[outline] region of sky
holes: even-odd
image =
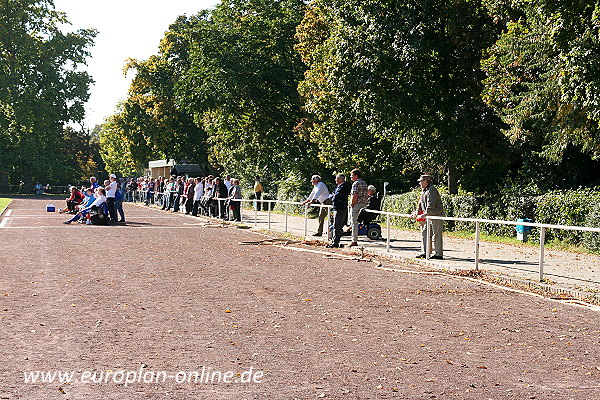
[[[128,88],[132,77],[132,73],[126,78],[123,74],[123,68],[127,59],[131,58],[143,60],[158,52],[158,45],[168,27],[180,14],[193,15],[203,9],[212,8],[219,0],[181,0],[159,1],[137,0],[110,0],[96,1],[74,0],[54,0],[56,10],[65,12],[71,25],[65,28],[66,32],[80,29],[93,28],[99,31],[93,47],[89,49],[91,54],[87,66],[82,66],[92,77],[96,83],[90,87],[91,96],[86,106],[85,128],[92,129],[95,125],[103,123],[105,119],[114,113],[118,102],[126,98]]]

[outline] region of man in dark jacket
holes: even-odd
[[[334,232],[332,242],[325,247],[334,248],[340,247],[339,243],[342,235],[343,228],[346,222],[348,214],[348,198],[350,194],[350,187],[346,181],[345,175],[339,173],[336,177],[336,182],[337,186],[334,191],[330,196],[333,207]]]
[[[227,187],[221,178],[217,177],[214,181],[213,199],[215,200],[215,208],[213,214],[220,218],[225,219],[227,211],[225,205],[225,200],[228,196],[228,191]],[[223,200],[216,200],[221,199]]]

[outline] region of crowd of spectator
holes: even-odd
[[[163,210],[174,212],[180,212],[195,216],[206,216],[241,222],[241,202],[231,200],[243,198],[239,179],[234,179],[229,176],[223,177],[209,175],[205,177],[187,178],[179,176],[152,178],[139,178],[129,180],[126,184],[127,189],[126,196],[126,201],[138,201],[150,205],[155,204]],[[262,186],[257,193],[258,200],[262,192]],[[260,177],[256,176],[256,182],[260,183]]]
[[[90,224],[100,223],[105,224],[125,223],[125,217],[122,205],[123,201],[142,202],[147,205],[156,205],[165,211],[180,212],[194,216],[205,216],[241,222],[241,205],[242,193],[239,179],[209,175],[205,177],[188,178],[180,176],[162,177],[144,177],[118,180],[114,174],[100,186],[92,176],[89,187],[84,187],[80,190],[75,187],[70,187],[70,197],[66,199],[66,208],[60,211],[75,215],[66,224],[78,221]],[[332,239],[327,247],[340,247],[340,239],[345,233],[352,236],[350,247],[358,246],[359,226],[369,226],[378,216],[367,210],[381,210],[381,198],[375,187],[364,182],[360,169],[353,169],[350,174],[351,184],[347,182],[345,174],[337,174],[335,178],[336,187],[331,193],[319,175],[313,175],[311,181],[313,189],[302,205],[319,204],[328,206],[320,208],[318,229],[314,236],[322,236],[326,219],[329,214],[328,207],[332,208],[332,218],[327,227],[332,233]],[[426,215],[439,216],[445,215],[439,193],[432,183],[433,179],[430,175],[421,175],[419,182],[423,192],[412,217],[421,222],[423,252],[416,257],[424,259],[428,240],[434,239],[434,245],[428,247],[436,253],[430,258],[443,259],[442,231],[444,222],[432,219],[429,239],[424,222]],[[253,187],[256,209],[260,212],[263,189],[260,177],[256,175]]]

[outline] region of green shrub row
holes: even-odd
[[[560,225],[600,227],[600,190],[584,189],[565,191],[555,191],[539,195],[525,195],[514,190],[500,191],[494,195],[475,195],[467,193],[456,195],[449,195],[444,188],[440,188],[446,216],[455,217],[515,221],[521,218],[527,218],[540,223]],[[581,245],[590,250],[600,251],[600,234],[568,230],[546,229],[546,241],[557,240],[568,244]],[[387,196],[384,201],[383,210],[403,214],[410,214],[416,209],[421,190],[415,190],[407,193]],[[480,228],[483,233],[506,237],[516,237],[516,230],[514,225],[481,224]],[[302,201],[306,197],[298,194],[301,190],[295,186],[279,190],[278,194],[267,193],[263,195],[263,199],[276,199],[294,201]],[[475,227],[474,223],[447,221],[444,228],[448,231],[461,231],[474,232]],[[406,229],[418,229],[418,223],[408,218],[394,217],[390,220],[393,226]],[[304,207],[290,205],[287,210],[291,214],[304,214]],[[539,229],[533,229],[530,235],[530,241],[539,240]],[[244,190],[244,198],[254,198],[254,193],[249,190]],[[274,206],[275,211],[284,212],[284,205],[279,204]],[[310,208],[310,216],[315,217],[318,213],[318,209]]]
[[[562,225],[600,227],[600,191],[589,189],[579,190],[550,192],[542,195],[522,195],[513,191],[500,192],[494,196],[478,196],[470,194],[449,195],[441,190],[446,216],[514,221],[521,218],[528,218],[540,223]],[[546,240],[558,240],[569,244],[582,245],[591,250],[600,251],[600,235],[595,233],[586,233],[579,231],[552,229],[546,229]],[[388,196],[384,203],[384,210],[398,213],[409,214],[415,210],[420,192],[416,190],[408,193]],[[482,232],[492,235],[511,237],[517,236],[515,226],[494,224],[481,224]],[[463,231],[474,232],[475,228],[473,223],[446,221],[447,231]],[[413,221],[403,218],[393,218],[392,225],[404,228],[415,229],[419,226]],[[539,231],[534,228],[530,236],[531,240],[539,240]]]

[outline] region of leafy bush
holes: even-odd
[[[600,233],[588,232],[583,232],[583,246],[589,250],[596,251],[600,251]],[[592,208],[590,212],[587,216],[584,225],[590,227],[600,227],[600,203],[596,203]]]
[[[475,195],[468,193],[461,193],[457,195],[449,195],[443,186],[440,190],[446,215],[452,217],[515,221],[521,218],[530,218],[536,222],[548,224],[600,227],[600,190],[584,189],[565,191],[555,191],[540,195],[530,195],[514,189],[501,191],[494,195]],[[548,229],[546,233],[546,240],[556,240],[575,245],[584,245],[587,249],[600,251],[600,234],[554,229]],[[421,191],[419,188],[410,192],[394,195],[389,195],[384,199],[383,210],[403,214],[411,214],[416,209]],[[297,176],[289,176],[284,184],[280,184],[276,198],[297,201],[302,201],[311,189]],[[508,237],[516,237],[515,225],[481,224],[481,231],[487,234]],[[475,232],[475,223],[447,221],[445,227],[446,231],[460,231]],[[416,221],[401,217],[392,217],[391,225],[405,229],[418,229],[419,225]],[[290,213],[304,214],[304,207],[291,205],[288,209]],[[533,229],[530,235],[530,241],[539,240],[539,229]],[[318,209],[311,209],[310,216],[318,215]],[[284,205],[277,205],[276,210],[284,211]],[[264,199],[276,197],[265,194]],[[248,197],[253,198],[254,193],[248,193]]]
[[[387,195],[382,206],[382,210],[402,214],[411,214],[416,209],[420,195],[420,191],[415,190],[413,191],[397,195]],[[406,229],[417,229],[419,226],[417,222],[411,219],[399,217],[392,217],[390,221],[391,225]]]
[[[538,197],[536,204],[536,208],[534,216],[536,222],[549,224],[562,225],[583,226],[587,220],[588,215],[593,211],[593,205],[597,204],[600,200],[600,192],[587,189],[581,189],[576,191],[557,191],[548,193]],[[581,244],[583,237],[583,232],[579,231],[561,230],[546,230],[546,238],[549,240],[555,239],[573,244]]]

